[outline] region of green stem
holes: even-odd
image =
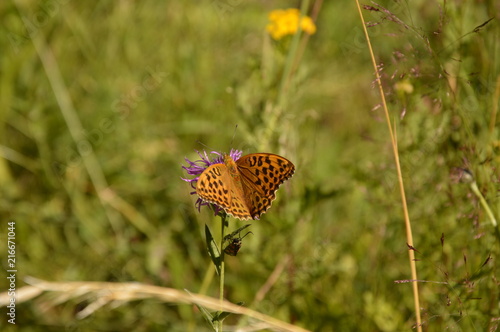
[[[269,142],[273,132],[279,124],[283,109],[286,107],[286,103],[287,101],[286,96],[289,89],[293,74],[293,69],[299,64],[296,62],[298,54],[298,47],[301,35],[303,30],[299,27],[292,40],[285,64],[285,65],[281,79],[279,90],[276,102],[276,105],[273,105],[274,109],[270,114],[267,123],[263,136],[264,136],[263,142]],[[309,0],[304,0],[301,5],[299,21],[305,15],[309,7]]]
[[[471,184],[471,188],[472,190],[479,199],[481,204],[485,210],[491,222],[494,227],[497,227],[497,221],[483,196],[478,188],[478,187],[475,181],[474,180]]]
[[[279,92],[277,100],[277,104],[280,109],[284,107],[285,95],[289,85],[291,78],[292,69],[297,55],[297,51],[302,31],[299,24],[297,31],[293,37],[289,52],[286,61],[285,66],[281,80]],[[308,9],[309,5],[309,0],[303,0],[301,6],[300,13],[299,22],[306,13]]]
[[[223,213],[221,217],[221,225],[220,254],[220,272],[219,279],[220,277],[219,284],[219,298],[221,303],[221,305],[224,299],[224,280],[225,272],[224,253],[225,255],[223,248],[224,245],[225,227],[227,220],[227,214]],[[219,319],[218,323],[219,327],[219,331],[222,332],[223,328],[223,321]],[[222,312],[222,308],[220,311]]]

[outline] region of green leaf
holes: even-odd
[[[200,311],[205,319],[209,324],[212,327],[213,331],[217,331],[217,327],[215,317],[213,317],[209,311],[205,308],[202,306],[195,303],[194,303]],[[186,292],[191,295],[191,293],[187,290],[185,289]]]
[[[214,331],[217,331],[217,327],[216,323],[217,321],[213,319],[215,319],[207,309],[202,306],[195,303],[195,304],[198,308],[202,314],[206,321],[207,321]]]
[[[214,324],[219,321],[222,321],[231,314],[231,312],[219,311],[213,316],[212,320],[212,324],[213,322]],[[236,304],[240,306],[244,305],[244,302],[239,302]]]
[[[207,248],[208,251],[211,259],[215,266],[217,274],[220,275],[221,267],[220,251],[207,225],[205,225],[206,242]]]

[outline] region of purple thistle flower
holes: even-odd
[[[214,151],[209,153],[216,155],[213,159],[210,159],[206,151],[200,152],[196,151],[201,159],[195,161],[191,161],[185,157],[185,159],[189,166],[181,166],[186,171],[188,175],[194,175],[194,179],[182,178],[181,179],[191,184],[192,189],[196,189],[196,183],[198,180],[200,175],[210,166],[216,164],[224,164],[224,154]],[[200,212],[201,206],[205,206],[212,205],[214,209],[216,215],[222,210],[219,206],[203,201],[199,196],[195,204],[195,206]],[[231,149],[229,156],[235,161],[239,159],[242,155],[242,151]],[[196,194],[196,190],[190,193],[191,195]]]

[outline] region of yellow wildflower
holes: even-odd
[[[292,8],[283,10],[281,9],[271,11],[268,16],[270,22],[267,26],[266,29],[273,39],[278,40],[288,35],[292,35],[296,33],[299,27],[304,31],[310,35],[314,34],[316,31],[316,27],[314,23],[310,17],[306,16],[300,17],[300,11],[295,8]],[[300,18],[300,24],[299,23],[299,18]]]

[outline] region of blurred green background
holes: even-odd
[[[284,63],[291,40],[275,42],[265,32],[269,12],[278,8],[301,7],[298,1],[111,1],[99,2],[10,0],[1,2],[0,108],[0,243],[6,243],[7,221],[16,221],[18,289],[27,275],[50,281],[89,281],[138,282],[219,296],[216,278],[204,285],[214,271],[205,248],[204,223],[217,231],[219,220],[206,208],[196,211],[190,185],[182,180],[184,158],[199,159],[195,150],[266,152],[281,154],[295,163],[297,172],[277,193],[278,199],[260,221],[253,222],[238,257],[227,257],[226,299],[313,331],[409,331],[415,323],[411,284],[394,282],[411,278],[402,209],[390,140],[360,19],[354,1],[324,1],[316,19],[317,33],[309,37],[301,60],[289,83],[282,112],[275,107]],[[468,185],[459,181],[463,168],[469,169],[496,217],[500,216],[498,110],[500,90],[499,4],[496,0],[438,2],[425,0],[413,2],[385,1],[364,10],[397,137],[416,251],[424,331],[497,331],[499,322],[499,240],[487,215]],[[17,306],[17,328],[29,331],[209,331],[196,307],[147,299],[124,304],[117,308],[106,306],[80,321],[74,316],[92,300],[80,298],[52,305],[55,295],[49,293]],[[287,257],[291,257],[277,280],[256,301],[256,295],[273,271]],[[226,319],[225,326],[250,323],[235,314]],[[245,222],[230,220],[230,231],[242,226]],[[3,307],[0,326],[10,328]],[[6,271],[6,245],[1,248],[2,265]],[[1,291],[7,289],[6,278],[0,278]],[[322,3],[311,1],[310,13]]]

